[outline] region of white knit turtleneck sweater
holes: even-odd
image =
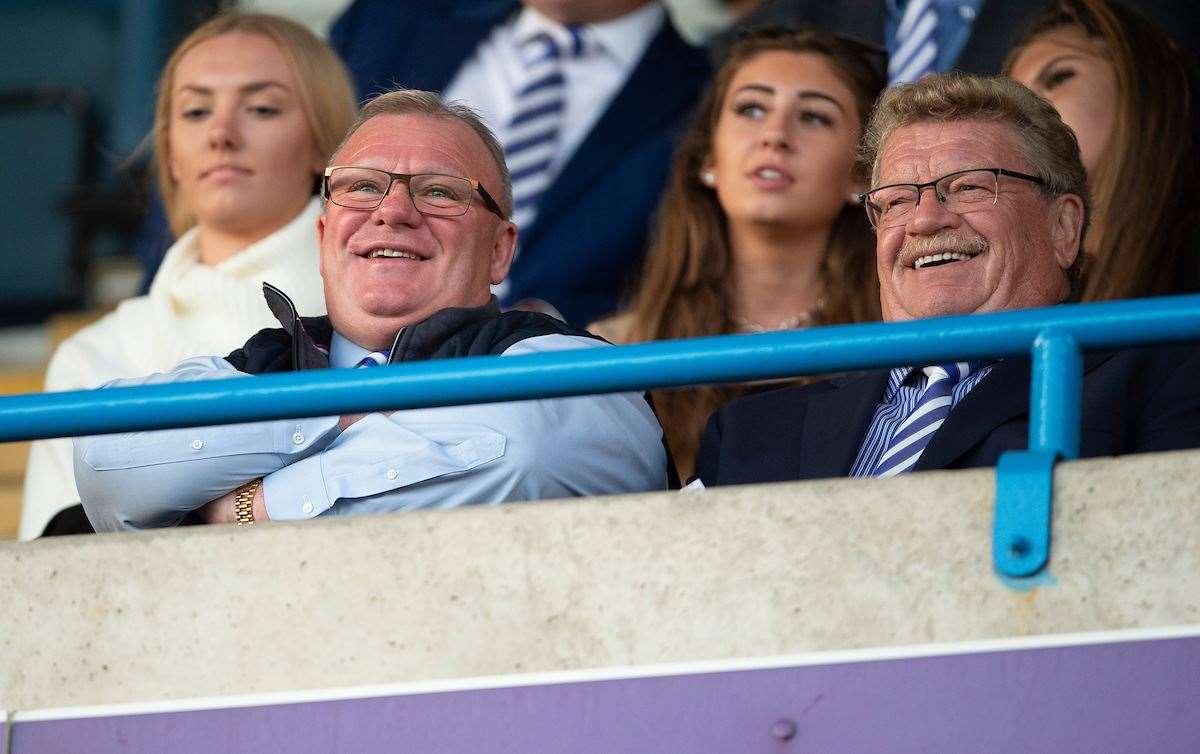
[[[47,370],[45,390],[58,391],[92,388],[115,378],[139,376],[167,370],[185,358],[204,355],[223,356],[235,350],[260,329],[279,326],[264,301],[261,283],[268,281],[290,294],[302,316],[325,314],[315,223],[322,208],[315,197],[291,223],[212,267],[199,262],[195,227],[187,232],[168,250],[147,295],[126,300],[114,311],[65,340],[53,355]],[[19,536],[22,540],[37,537],[58,511],[79,501],[73,474],[72,446],[69,438],[35,442],[32,446],[25,481]]]

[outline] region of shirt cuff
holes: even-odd
[[[333,501],[325,488],[322,466],[322,455],[318,453],[267,475],[263,480],[263,495],[268,518],[275,521],[304,520],[318,516],[332,506]]]

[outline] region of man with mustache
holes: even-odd
[[[79,438],[75,444],[76,478],[90,523],[100,531],[170,526],[197,518],[208,523],[307,519],[312,517],[665,489],[668,463],[659,427],[644,395],[627,393],[192,428]],[[328,317],[300,317],[284,293],[265,285],[267,302],[283,328],[263,330],[230,356],[187,359],[168,373],[110,383],[104,387],[242,378],[259,373],[334,367],[354,368],[473,355],[512,355],[609,346],[544,314],[501,311],[489,288],[506,278],[516,241],[509,176],[499,142],[473,112],[422,91],[402,90],[383,94],[367,104],[323,174],[324,208],[316,224]]]
[[[1050,105],[1012,80],[949,74],[928,76],[913,84],[886,91],[864,136],[862,155],[872,169],[872,188],[863,195],[864,206],[877,233],[877,264],[883,318],[890,321],[1046,306],[1072,301],[1079,288],[1082,238],[1087,224],[1088,193],[1075,137]],[[993,466],[1003,452],[1027,446],[1030,373],[1029,358],[1011,358],[989,362],[910,366],[755,395],[735,402],[710,419],[698,457],[698,477],[705,486],[841,476],[889,476],[918,470]],[[1200,348],[1189,345],[1084,353],[1081,447],[1083,457],[1200,447]]]

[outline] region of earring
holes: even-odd
[[[706,169],[701,172],[700,176],[701,182],[710,187],[715,186],[716,180],[716,175],[714,171],[710,169]]]

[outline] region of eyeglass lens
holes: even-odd
[[[994,172],[987,170],[975,170],[950,174],[939,179],[933,188],[936,197],[950,212],[961,213],[996,203],[998,191],[998,178]],[[870,192],[866,196],[866,207],[873,225],[884,228],[906,223],[914,213],[920,199],[918,186],[911,184],[884,187]]]
[[[473,188],[469,179],[437,174],[417,174],[405,179],[395,179],[406,184],[409,194],[417,209],[424,214],[447,216],[461,215],[467,211],[471,202]],[[359,209],[373,209],[381,204],[392,183],[392,176],[386,172],[369,168],[341,167],[330,172],[328,183],[330,200],[341,206]]]

